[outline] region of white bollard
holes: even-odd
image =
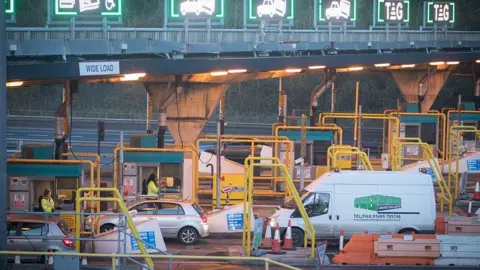
[[[84,266],[88,265],[88,262],[86,257],[82,257],[81,265],[85,265]]]
[[[15,259],[14,263],[17,264],[21,264],[20,255],[16,254],[18,255],[15,255]],[[19,251],[17,248],[17,253]]]
[[[344,229],[340,230],[340,237],[339,250],[342,251],[344,246],[344,230],[342,230]]]
[[[469,217],[472,216],[472,200],[470,200],[468,206],[468,213],[467,214]]]

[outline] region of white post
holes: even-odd
[[[340,230],[340,237],[339,250],[342,251],[344,246],[344,230],[342,230],[344,229]]]

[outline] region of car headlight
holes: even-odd
[[[276,224],[276,223],[274,218],[270,218],[269,224],[271,228],[274,228]]]

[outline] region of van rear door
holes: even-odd
[[[340,237],[340,230],[344,230],[346,238],[350,238],[352,234],[368,232],[371,233],[376,233],[378,230],[377,209],[376,209],[378,190],[377,185],[370,185],[362,184],[359,178],[359,185],[348,185],[336,184],[335,186],[333,199],[334,205],[333,218],[333,233],[335,238]]]

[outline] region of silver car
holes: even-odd
[[[176,238],[182,243],[188,245],[195,244],[199,238],[207,237],[209,234],[206,214],[200,206],[193,202],[189,202],[165,199],[154,199],[135,203],[129,206],[127,210],[136,212],[133,218],[133,222],[140,222],[152,219],[158,220],[162,234],[164,238]],[[115,229],[118,226],[119,218],[114,216],[101,216],[99,219],[100,233]]]
[[[46,220],[44,215],[10,214],[7,216],[7,247],[9,251],[47,252],[47,251],[58,252],[74,252],[74,245],[72,229],[67,224],[67,223],[58,217],[50,216]],[[21,260],[44,259],[37,257],[29,257],[21,256]]]

